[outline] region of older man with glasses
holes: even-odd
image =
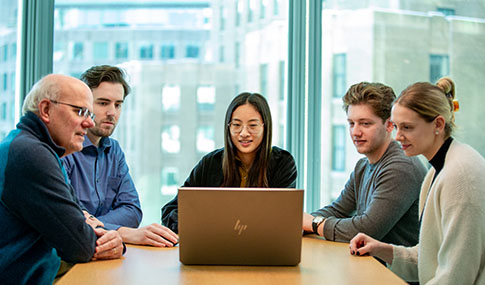
[[[119,258],[124,250],[120,235],[115,231],[108,231],[102,228],[97,228],[85,218],[63,168],[59,158],[82,149],[85,133],[93,126],[92,95],[88,87],[80,81],[71,77],[53,74],[45,77],[35,84],[25,100],[23,108],[24,115],[15,129],[0,143],[0,284],[51,284],[58,271],[61,258],[68,263],[86,262],[92,259],[104,259]]]

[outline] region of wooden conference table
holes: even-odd
[[[149,284],[387,284],[407,284],[372,257],[364,257],[350,256],[347,243],[340,243],[323,240],[314,235],[303,237],[301,263],[297,266],[285,267],[265,266],[186,266],[179,262],[179,248],[160,248],[129,245],[126,254],[120,260],[96,261],[76,265],[65,275],[56,284]]]

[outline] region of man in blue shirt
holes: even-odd
[[[87,129],[93,126],[91,109],[93,100],[91,92],[87,86],[79,80],[68,76],[51,74],[37,82],[24,100],[23,111],[24,115],[17,126],[0,144],[0,284],[52,284],[60,265],[60,258],[70,263],[86,262],[92,259],[104,259],[119,258],[123,251],[122,240],[118,232],[97,228],[95,224],[84,216],[72,188],[69,183],[59,158],[82,149],[82,145]]]
[[[90,87],[94,97],[93,111],[95,115],[95,126],[89,129],[81,151],[68,156],[63,161],[67,174],[88,217],[93,216],[103,223],[106,228],[118,231],[125,242],[135,244],[140,244],[164,247],[172,246],[178,242],[178,236],[169,229],[156,223],[137,229],[142,219],[142,213],[138,196],[135,186],[130,175],[123,151],[117,141],[109,137],[113,132],[120,116],[124,98],[130,93],[130,88],[126,81],[122,70],[114,66],[103,65],[92,67],[81,75],[81,79]]]

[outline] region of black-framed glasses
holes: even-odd
[[[57,101],[55,100],[49,100],[52,102],[56,104],[60,104],[69,106],[74,108],[79,109],[78,114],[78,116],[86,118],[91,118],[94,122],[95,114],[90,111],[89,110],[89,109],[71,104]]]
[[[259,122],[250,122],[250,123],[246,125],[236,121],[237,122],[232,122],[228,124],[229,128],[231,133],[236,134],[242,132],[243,128],[246,127],[248,132],[252,134],[258,134],[261,130],[264,124]]]

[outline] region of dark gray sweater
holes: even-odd
[[[361,231],[374,238],[384,242],[400,245],[412,246],[418,243],[419,224],[418,219],[418,201],[421,185],[427,170],[417,157],[406,157],[402,150],[397,142],[392,141],[380,160],[374,164],[370,164],[366,157],[357,162],[355,168],[340,195],[333,203],[311,214],[327,217],[324,226],[324,236],[327,240],[348,241]]]

